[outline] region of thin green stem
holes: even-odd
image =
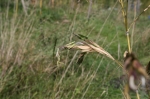
[[[124,23],[126,31],[127,39],[128,49],[129,53],[131,53],[131,49],[130,38],[128,28],[128,19],[127,15],[128,9],[128,0],[127,1],[127,6],[125,11],[124,8],[123,0],[119,0],[120,4],[122,8],[122,12],[124,19]]]

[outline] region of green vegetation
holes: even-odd
[[[11,6],[1,6],[0,9],[0,67],[1,65],[0,71],[1,75],[0,82],[0,99],[61,99],[123,99],[123,84],[118,84],[118,82],[113,82],[113,79],[119,77],[124,74],[122,69],[114,62],[106,57],[96,54],[98,53],[87,54],[83,61],[79,66],[76,62],[80,53],[79,51],[60,50],[60,63],[57,63],[57,56],[56,58],[57,49],[70,42],[79,40],[72,34],[74,33],[81,34],[87,36],[91,40],[97,43],[107,51],[112,54],[115,58],[123,62],[123,55],[124,51],[128,50],[125,32],[121,10],[118,2],[115,6],[114,2],[109,3],[116,8],[114,9],[106,9],[99,7],[99,3],[95,1],[92,6],[92,10],[90,14],[90,18],[87,20],[89,2],[82,2],[80,6],[79,3],[74,9],[70,9],[70,6],[64,6],[68,4],[68,2],[62,3],[62,6],[57,6],[53,8],[49,8],[44,2],[42,8],[29,6],[28,15],[24,14],[22,6],[19,2],[19,6],[18,10],[15,10],[16,6],[15,0],[14,2],[10,2]],[[134,52],[144,66],[148,64],[150,53],[150,26],[148,17],[149,11],[147,13],[140,17],[135,26],[134,30],[132,46]],[[148,99],[148,95],[144,91],[140,90],[139,94],[141,99]],[[134,17],[133,12],[128,12],[130,13],[129,20],[133,20]],[[131,92],[131,97],[136,98],[136,94],[133,92]],[[132,28],[129,32],[132,33]],[[42,12],[40,15],[40,11]],[[4,0],[1,1],[5,2]]]

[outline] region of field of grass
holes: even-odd
[[[60,62],[57,62],[56,52],[58,48],[73,41],[81,41],[73,35],[73,33],[85,35],[91,40],[97,43],[107,51],[114,57],[122,62],[123,62],[123,53],[128,50],[127,45],[125,30],[123,23],[123,19],[120,6],[116,6],[118,10],[99,9],[97,5],[93,5],[93,7],[90,18],[91,19],[87,20],[87,11],[88,7],[84,7],[80,6],[75,10],[71,10],[66,7],[48,8],[44,7],[41,9],[42,13],[40,15],[40,9],[30,9],[29,15],[25,16],[22,10],[20,8],[16,13],[14,9],[7,7],[0,10],[0,64],[1,68],[0,71],[1,75],[0,82],[0,99],[124,99],[123,90],[123,85],[113,79],[120,77],[125,72],[114,62],[106,57],[96,53],[87,53],[81,65],[76,64],[80,51],[72,50],[60,50]],[[143,14],[137,22],[134,28],[133,39],[132,45],[133,43],[132,49],[143,65],[146,66],[150,58],[150,21],[147,16],[148,15]],[[142,99],[148,99],[148,95],[143,91],[139,91],[140,97]],[[129,22],[133,21],[134,16],[132,12],[130,13]],[[137,99],[135,93],[131,92],[130,94],[133,99]],[[132,28],[130,32],[132,34]]]

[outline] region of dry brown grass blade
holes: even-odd
[[[115,62],[120,66],[123,67],[123,65],[111,55],[111,54],[104,50],[104,49],[94,42],[89,40],[85,40],[87,41],[77,42],[73,42],[66,45],[64,47],[68,49],[74,49],[81,50],[83,52],[97,52],[109,58]]]
[[[113,60],[115,60],[108,52],[103,49],[102,49],[98,47],[96,47],[90,44],[86,44],[95,51],[103,55],[104,55]]]

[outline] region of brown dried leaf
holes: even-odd
[[[92,49],[88,46],[75,46],[81,50],[89,50]]]

